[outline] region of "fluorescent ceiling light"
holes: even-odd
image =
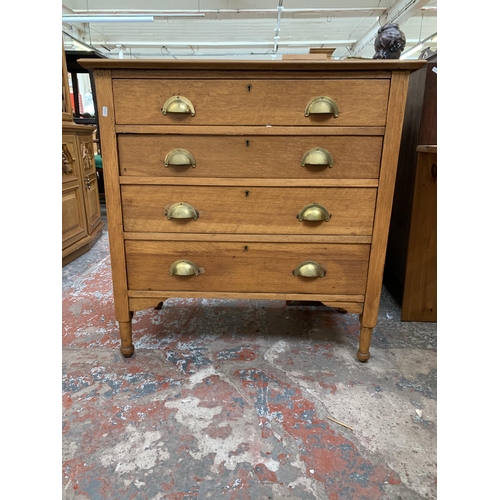
[[[154,20],[161,20],[169,18],[192,17],[205,17],[205,13],[171,13],[163,14],[165,13],[155,14],[114,14],[111,13],[102,15],[92,14],[86,14],[64,15],[62,17],[62,22],[75,23],[73,22],[90,23],[94,23],[101,22],[105,23],[116,22],[154,22]]]
[[[121,15],[111,16],[81,15],[62,15],[62,22],[75,23],[75,22],[88,23],[92,23],[101,22],[105,23],[116,22],[153,22],[154,20],[153,16],[141,15]]]

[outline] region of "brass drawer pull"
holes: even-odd
[[[326,208],[322,205],[314,203],[304,206],[297,216],[297,218],[301,223],[303,220],[310,221],[323,221],[327,222],[330,220],[331,216]]]
[[[168,168],[170,165],[175,166],[182,166],[191,165],[194,169],[196,166],[196,161],[193,155],[188,150],[177,148],[170,151],[166,156],[164,162],[164,166]]]
[[[316,166],[324,166],[328,165],[331,169],[334,163],[332,155],[324,148],[313,148],[306,152],[303,157],[301,161],[301,166],[303,167],[307,165]]]
[[[169,207],[167,205],[164,209],[164,212],[168,219],[186,219],[191,218],[195,220],[198,218],[198,213],[189,203],[179,202],[174,204]]]
[[[198,276],[199,272],[198,268],[195,264],[190,261],[186,260],[178,260],[172,264],[169,270],[170,275],[186,276],[193,275]]]
[[[307,105],[305,112],[306,118],[310,114],[333,114],[335,118],[339,116],[339,110],[337,104],[331,98],[323,96],[313,98]]]
[[[295,268],[293,272],[294,276],[311,277],[318,277],[323,278],[325,275],[325,271],[320,265],[313,261],[305,261],[300,264]]]
[[[168,99],[165,102],[162,108],[162,114],[165,115],[168,113],[175,113],[190,114],[191,116],[195,116],[195,110],[193,105],[189,99],[183,96],[176,95],[178,96],[173,96]]]

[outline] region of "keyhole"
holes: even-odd
[[[250,92],[252,88],[252,85],[250,84],[248,84],[247,87],[248,92]]]
[[[244,251],[247,252],[248,250],[248,246],[245,245],[244,247]]]
[[[250,141],[248,140],[246,140],[246,147],[249,147],[250,143]]]
[[[248,191],[250,190],[245,190],[245,197],[248,197],[250,192]]]

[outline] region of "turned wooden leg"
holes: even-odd
[[[370,358],[370,354],[369,350],[372,336],[373,327],[363,326],[363,317],[364,316],[360,315],[360,329],[359,348],[357,352],[357,356],[358,360],[362,362],[366,362]]]
[[[134,347],[132,343],[132,326],[131,319],[133,312],[130,315],[130,320],[125,322],[119,322],[119,327],[121,340],[121,344],[120,351],[123,356],[127,358],[132,356],[134,352]]]

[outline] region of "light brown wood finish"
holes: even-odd
[[[285,126],[264,125],[256,126],[226,126],[222,125],[218,126],[212,126],[208,129],[202,125],[184,125],[180,131],[177,127],[169,125],[136,125],[131,124],[127,125],[116,125],[115,129],[117,134],[132,134],[169,135],[178,135],[181,131],[183,138],[190,135],[233,136],[296,136],[310,135],[313,136],[383,136],[385,131],[385,127],[354,127],[342,126],[330,127],[298,126],[289,127]]]
[[[360,318],[360,346],[357,354],[359,361],[365,361],[370,358],[369,349],[373,327],[377,324],[388,233],[393,197],[400,141],[408,84],[409,72],[395,71],[392,77],[389,99],[386,132],[382,157],[379,186],[373,230],[366,294],[363,314]]]
[[[408,247],[407,260],[401,315],[401,321],[421,321],[437,322],[437,146],[429,146],[421,145],[417,150],[416,174],[415,179]]]
[[[62,248],[63,250],[86,236],[87,232],[85,210],[80,175],[81,168],[78,156],[78,147],[75,135],[62,135],[63,160],[62,181]]]
[[[223,292],[256,293],[262,290],[272,293],[291,293],[364,294],[369,250],[369,245],[284,244],[266,243],[203,242],[192,243],[171,242],[126,241],[128,281],[130,290],[143,290],[147,289],[207,292]],[[314,278],[294,276],[293,271],[302,262],[311,260],[320,265],[326,273],[322,278]],[[201,269],[199,275],[183,276],[170,275],[169,270],[172,264],[180,260],[188,260]]]
[[[378,179],[325,179],[321,180],[313,179],[280,179],[248,178],[195,178],[191,179],[187,177],[178,178],[174,177],[165,178],[153,177],[143,177],[121,176],[119,182],[123,185],[159,185],[182,186],[237,186],[246,187],[250,186],[271,187],[316,187],[320,186],[325,187],[378,187]]]
[[[120,323],[120,330],[122,337],[122,348],[129,350],[129,341],[132,346],[131,326],[125,326],[130,320],[127,292],[127,280],[123,234],[119,177],[118,157],[115,132],[114,113],[114,106],[111,75],[109,70],[96,70],[94,74],[96,90],[99,105],[98,109],[101,147],[103,163],[106,167],[106,174],[104,178],[106,197],[107,216],[113,285],[114,303],[116,320]]]
[[[101,218],[95,166],[93,154],[89,149],[91,144],[94,127],[77,124],[62,120],[62,127],[62,266],[66,265],[89,250],[102,234],[103,223]]]
[[[115,296],[124,356],[133,354],[130,310],[155,306],[170,297],[317,301],[361,315],[358,360],[368,360],[371,335],[377,319],[384,255],[408,74],[425,65],[425,61],[375,61],[237,62],[85,60],[82,66],[96,69],[98,102],[109,110],[102,136],[104,163],[111,178],[106,186],[112,248]],[[305,144],[310,140],[336,147],[338,171],[316,176],[311,173],[291,174],[287,168],[300,156],[294,142]],[[301,193],[308,193],[307,200],[323,204],[318,195],[338,204],[331,214],[340,218],[336,223],[320,223],[316,229],[306,229],[295,219],[291,225],[272,222],[275,214],[295,218]],[[172,141],[182,140],[196,151],[197,168],[180,174],[164,174],[162,163]],[[197,207],[201,202],[200,219],[164,225],[165,193]],[[304,113],[308,99],[332,91],[340,110],[339,117],[305,118]],[[163,116],[160,109],[170,95],[183,95],[194,103],[196,116]],[[168,271],[175,260],[190,260],[202,269],[198,276],[171,276]],[[327,275],[313,278],[292,276],[294,268],[302,262],[316,260]],[[252,150],[240,150],[236,142],[249,139]],[[277,155],[284,164],[272,163]],[[160,219],[156,212],[159,200]],[[367,223],[367,206],[371,212]]]
[[[358,244],[371,243],[371,236],[343,235],[322,235],[316,234],[300,235],[296,234],[288,235],[254,234],[224,234],[217,233],[213,234],[203,234],[203,241],[265,242],[280,243],[325,243],[329,244],[334,243],[353,243]],[[144,233],[126,232],[124,235],[125,240],[171,241],[199,241],[201,235],[197,233]]]
[[[159,292],[147,297],[135,297],[130,293],[129,305],[135,310],[140,310],[152,308],[158,308],[158,304],[167,301],[169,292],[167,291],[163,293]],[[333,296],[328,296],[328,301],[323,302],[321,300],[309,298],[313,303],[318,301],[329,307],[343,309],[354,314],[360,314],[362,311],[362,297],[360,302],[347,302],[342,300],[342,298],[332,301]],[[299,297],[297,300],[304,300],[304,295],[282,294],[256,294],[251,293],[247,294],[238,294],[238,300],[276,300],[288,302],[292,301],[294,296]],[[191,299],[202,298],[206,298],[206,294],[194,292],[185,293],[186,297],[183,297],[183,292],[173,291],[171,294],[177,298],[187,298]],[[223,300],[234,299],[234,294],[212,292],[211,299],[219,299]],[[354,296],[347,296],[349,300],[355,300]],[[290,299],[286,298],[293,297]]]
[[[326,234],[371,235],[376,195],[375,188],[295,188],[166,186],[128,186],[122,186],[122,202],[124,231],[164,232],[270,234]],[[314,202],[325,207],[331,216],[330,221],[298,221],[297,217],[303,208]],[[168,219],[164,211],[179,202],[190,204],[198,215],[198,219]]]
[[[182,126],[187,125],[240,125],[244,123],[248,125],[347,126],[384,126],[387,109],[387,98],[390,80],[332,80],[328,81],[260,80],[252,79],[247,81],[231,80],[208,80],[204,81],[182,80],[141,80],[113,80],[113,90],[115,97],[116,124],[150,124]],[[313,115],[305,116],[305,109],[312,99],[320,96],[328,96],[334,100],[340,111],[337,119],[331,114]],[[185,96],[195,107],[195,117],[188,114],[162,114],[162,108],[167,99],[177,95]]]
[[[158,291],[153,290],[149,291],[129,291],[129,297],[134,298],[159,298],[163,297],[168,298],[174,295],[179,298],[206,298],[206,293],[200,292],[164,291]],[[237,299],[240,300],[282,300],[286,301],[295,300],[304,300],[304,294],[282,293],[260,293],[239,293]],[[312,301],[327,302],[332,300],[336,302],[357,303],[362,304],[364,297],[363,295],[336,295],[310,294],[306,298]],[[236,294],[229,292],[218,292],[214,291],[210,296],[216,299],[234,299]]]
[[[382,136],[375,137],[361,136],[262,136],[258,135],[232,136],[195,135],[191,136],[177,135],[158,136],[154,135],[117,135],[120,161],[120,174],[124,176],[187,177],[191,178],[204,177],[229,178],[248,177],[314,179],[336,178],[341,179],[378,179],[382,146]],[[327,165],[311,166],[302,166],[301,162],[306,152],[320,147],[330,153],[333,159],[333,168]],[[182,166],[164,165],[166,154],[179,148],[189,151],[196,160],[196,167],[186,165]]]

